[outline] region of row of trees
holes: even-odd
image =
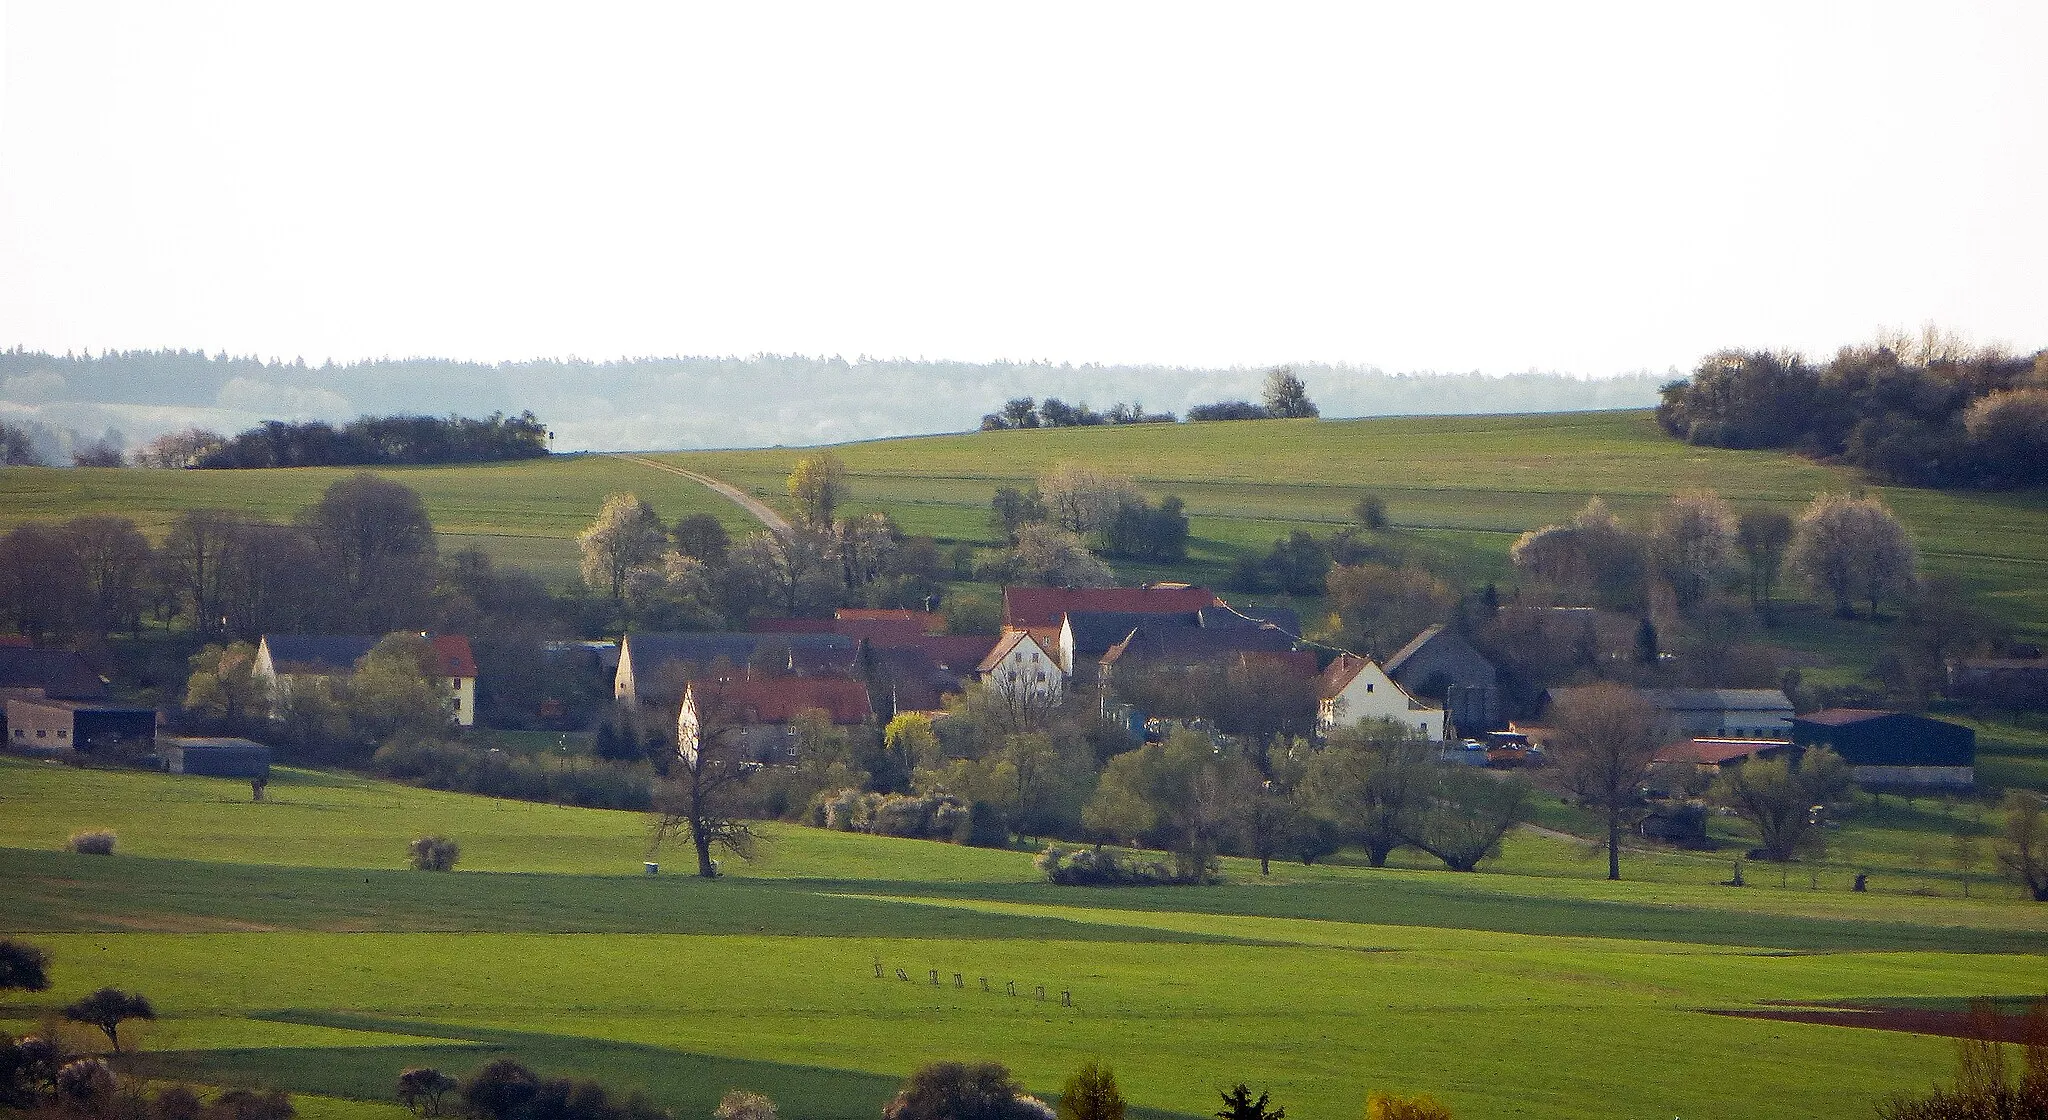
[[[980,430],[987,431],[1177,422],[1173,413],[1148,414],[1141,403],[1127,406],[1120,402],[1107,413],[1097,413],[1084,403],[1072,405],[1053,397],[1037,403],[1031,396],[1009,399],[1002,408],[981,418]],[[1305,383],[1288,367],[1279,367],[1266,372],[1261,403],[1236,400],[1193,406],[1187,412],[1189,422],[1286,418],[1316,418],[1320,412],[1308,395]]]
[[[1107,413],[1097,413],[1085,403],[1069,404],[1057,398],[1047,398],[1041,403],[1028,396],[1010,399],[996,412],[983,415],[979,430],[989,431],[1163,423],[1176,423],[1177,417],[1171,413],[1148,413],[1141,402],[1128,405],[1118,401]]]
[[[204,468],[265,468],[276,467],[446,464],[539,458],[548,455],[550,431],[528,410],[513,418],[498,412],[482,419],[452,415],[445,418],[409,415],[360,418],[337,427],[322,421],[295,423],[271,420],[226,439],[197,429],[167,435],[147,446],[137,458],[142,465],[193,466]]]
[[[1919,486],[2018,487],[2048,483],[2048,350],[2029,356],[2014,356],[1994,347],[1974,347],[1931,326],[1920,335],[1888,334],[1867,345],[1842,348],[1829,362],[1817,366],[1795,353],[1728,350],[1707,356],[1689,379],[1666,386],[1656,416],[1666,432],[1696,444],[1745,448],[1793,448],[1818,456],[1839,457],[1887,481]]]
[[[1728,588],[1741,586],[1754,609],[1768,613],[1787,569],[1846,619],[1862,604],[1874,617],[1885,602],[1898,602],[1917,585],[1917,553],[1902,524],[1879,497],[1822,493],[1795,518],[1773,509],[1753,509],[1739,513],[1711,490],[1682,490],[1654,512],[1647,530],[1633,529],[1596,497],[1571,521],[1525,532],[1510,549],[1510,561],[1533,582],[1567,600],[1627,611],[1643,611],[1658,588],[1667,588],[1680,612],[1692,613]]]
[[[59,459],[59,434],[39,422],[11,423],[0,420],[0,467],[53,465]],[[109,428],[101,436],[88,439],[75,432],[67,433],[70,440],[70,458],[74,466],[93,467],[120,467],[124,465],[125,439],[118,430]]]

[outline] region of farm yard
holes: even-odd
[[[2036,994],[2048,913],[1981,882],[1972,901],[1868,845],[1877,893],[1849,894],[1837,868],[1821,890],[1759,874],[1745,890],[1713,885],[1723,865],[1682,855],[1632,856],[1629,882],[1605,883],[1578,844],[1530,831],[1513,838],[1495,874],[1278,864],[1269,878],[1232,859],[1223,886],[1097,891],[1044,884],[1027,854],[778,826],[761,856],[718,881],[641,874],[649,830],[643,815],[478,799],[308,771],[279,770],[262,804],[241,783],[0,760],[0,872],[9,929],[53,953],[55,987],[0,1003],[1,1029],[19,1033],[62,1002],[101,984],[147,992],[160,1010],[132,1061],[149,1074],[289,1088],[307,1117],[399,1117],[390,1088],[400,1068],[425,1064],[464,1074],[496,1055],[647,1091],[680,1116],[705,1115],[726,1088],[757,1088],[795,1117],[871,1116],[910,1069],[933,1058],[1000,1059],[1043,1096],[1087,1057],[1104,1058],[1145,1115],[1208,1115],[1216,1088],[1241,1079],[1269,1089],[1294,1117],[1355,1116],[1368,1089],[1431,1092],[1464,1116],[1866,1115],[1873,1101],[1947,1076],[1950,1046],[1930,1035],[1711,1014],[1794,1005],[1958,1008],[1968,997]],[[446,874],[402,870],[406,840],[427,830],[462,841],[462,869]],[[113,828],[122,839],[111,858],[54,851],[66,833],[84,826]]]

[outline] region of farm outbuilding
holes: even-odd
[[[1974,785],[1975,732],[1970,728],[1916,714],[1864,709],[1826,709],[1793,720],[1793,742],[1802,747],[1826,745],[1836,751],[1850,767],[1855,781],[1866,786],[1967,788]]]
[[[174,774],[253,779],[268,779],[271,760],[271,747],[245,739],[223,737],[165,739],[159,747],[158,754],[166,771]]]
[[[146,751],[153,745],[157,716],[155,709],[91,701],[48,699],[7,699],[6,706],[8,744],[16,749],[47,751],[63,750],[112,751],[133,748]]]

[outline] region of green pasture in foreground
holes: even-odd
[[[574,581],[577,569],[576,535],[591,523],[608,493],[631,490],[650,502],[668,523],[697,512],[711,512],[736,533],[755,531],[759,526],[729,502],[690,480],[612,456],[561,456],[538,460],[465,466],[382,468],[374,470],[420,491],[446,551],[476,546],[501,563],[524,567],[555,583]],[[178,471],[76,468],[13,468],[0,472],[0,531],[27,520],[59,520],[82,514],[113,514],[132,518],[158,541],[178,513],[199,508],[226,509],[251,518],[282,521],[315,502],[330,483],[355,472],[354,468]]]
[[[1036,878],[1029,855],[776,827],[762,859],[720,882],[639,874],[646,822],[636,815],[491,801],[303,771],[281,770],[261,805],[238,783],[0,760],[0,924],[54,951],[57,987],[0,1002],[0,1027],[19,1030],[51,1007],[103,983],[147,991],[165,1016],[147,1031],[137,1069],[156,1075],[278,1084],[304,1094],[315,1118],[380,1115],[397,1069],[424,1063],[463,1073],[500,1054],[649,1091],[683,1116],[703,1116],[726,1087],[763,1088],[793,1117],[872,1116],[906,1071],[933,1057],[999,1058],[1045,1095],[1084,1057],[1110,1059],[1133,1102],[1157,1114],[1208,1115],[1213,1085],[1242,1078],[1270,1088],[1294,1117],[1356,1117],[1368,1088],[1431,1090],[1466,1116],[1868,1115],[1872,1100],[1944,1076],[1950,1048],[1939,1038],[1707,1014],[1769,1001],[1948,1000],[2040,990],[2048,906],[1903,894],[1716,887],[1680,856],[1632,856],[1626,869],[1655,881],[1603,883],[1567,842],[1518,837],[1499,875],[1276,865],[1270,879],[1234,860],[1221,887],[1113,891],[1055,888]],[[464,843],[463,870],[441,876],[398,869],[405,840],[433,829]],[[63,834],[86,823],[117,828],[120,852],[109,859],[54,851]]]

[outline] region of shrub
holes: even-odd
[[[115,1078],[107,1063],[99,1058],[82,1058],[65,1064],[56,1074],[54,1084],[57,1096],[72,1108],[85,1113],[92,1113],[111,1100],[116,1089]]]
[[[426,871],[450,871],[459,858],[459,845],[448,838],[436,835],[429,835],[413,840],[409,848],[412,869]]]
[[[1095,886],[1137,886],[1174,884],[1182,881],[1171,868],[1162,862],[1141,860],[1134,856],[1123,856],[1113,851],[1086,849],[1075,851],[1051,844],[1036,859],[1036,865],[1052,883],[1059,885]]]
[[[1030,1120],[1053,1120],[1054,1113],[1045,1103],[1027,1095],[1005,1067],[996,1063],[933,1062],[915,1071],[897,1094],[883,1109],[884,1120]]]
[[[1366,1120],[1451,1120],[1452,1114],[1448,1108],[1427,1094],[1410,1097],[1402,1097],[1375,1091],[1367,1099]]]
[[[44,991],[49,987],[48,973],[50,960],[48,954],[37,946],[7,938],[0,938],[0,990]]]
[[[430,1066],[404,1069],[397,1080],[396,1097],[399,1103],[415,1116],[430,1118],[442,1116],[445,1097],[459,1086],[455,1079]]]
[[[293,1120],[298,1113],[287,1094],[277,1089],[263,1092],[241,1088],[231,1088],[221,1092],[207,1113],[208,1120]]]
[[[770,1098],[758,1093],[741,1090],[731,1090],[724,1095],[713,1114],[713,1120],[777,1120],[778,1114],[776,1106]]]
[[[68,846],[71,851],[81,854],[112,855],[118,838],[114,831],[102,829],[74,831],[68,839]]]
[[[371,769],[380,776],[415,783],[432,789],[591,808],[643,811],[652,807],[652,788],[646,774],[613,763],[597,762],[571,770],[551,769],[537,761],[455,743],[402,736],[387,742],[371,759]]]

